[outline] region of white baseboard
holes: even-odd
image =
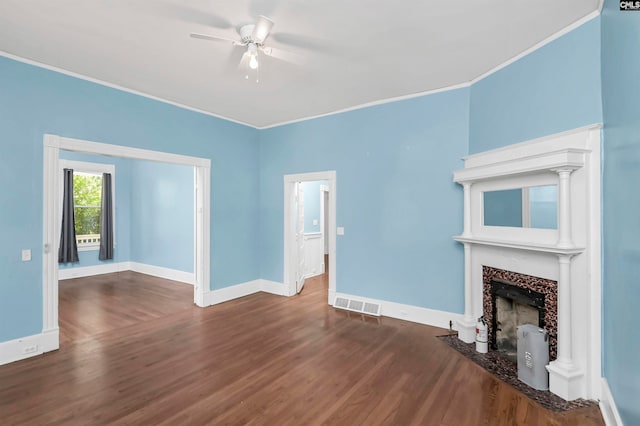
[[[91,276],[125,271],[130,269],[129,264],[131,262],[117,262],[115,263],[107,263],[93,266],[79,267],[59,268],[58,273],[58,279],[61,280]]]
[[[28,336],[13,340],[0,343],[0,365],[6,364],[42,354],[59,348],[59,329],[54,329],[39,334]]]
[[[135,262],[119,262],[117,263],[109,263],[98,265],[83,267],[59,268],[58,275],[59,280],[84,277],[112,273],[126,271],[132,271],[171,280],[182,282],[193,285],[195,284],[195,274],[187,272],[146,264]]]
[[[380,315],[418,323],[446,329],[451,325],[455,331],[457,320],[462,319],[464,314],[460,314],[430,309],[416,306],[403,304],[341,293],[336,292],[333,298],[330,302],[333,304],[336,297],[341,297],[379,304],[381,306]]]
[[[328,292],[328,304],[331,304],[329,305],[334,306],[335,301],[335,297],[336,293],[335,290],[329,289]]]
[[[463,315],[459,314],[392,302],[339,293],[335,293],[330,301],[333,305],[336,296],[343,297],[381,304],[381,315],[389,317],[447,329],[452,325],[455,330],[457,320],[462,319]],[[206,306],[208,306],[225,302],[231,300],[249,295],[261,291],[282,296],[288,296],[288,290],[283,283],[262,279],[259,279],[212,291],[207,294]]]
[[[214,305],[252,294],[260,291],[260,279],[247,282],[215,290],[209,292],[207,296],[207,305]]]
[[[211,291],[206,294],[206,304],[209,306],[221,303],[262,291],[273,294],[283,296],[288,296],[288,292],[283,283],[262,279],[255,280]]]
[[[623,426],[623,424],[612,394],[608,385],[606,378],[602,378],[602,385],[601,398],[599,404],[602,415],[606,425],[609,426]]]
[[[135,262],[128,262],[130,266],[129,270],[161,278],[182,282],[193,285],[195,285],[195,274],[193,273],[146,264]]]
[[[282,296],[289,296],[288,291],[284,283],[277,282],[263,279],[260,279],[260,291]]]

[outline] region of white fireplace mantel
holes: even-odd
[[[587,152],[583,149],[573,148],[567,148],[555,151],[542,153],[532,154],[529,151],[512,153],[512,158],[502,159],[492,163],[488,163],[484,157],[482,163],[477,156],[465,158],[465,168],[454,172],[454,180],[459,183],[471,183],[489,179],[493,179],[504,176],[512,176],[520,174],[535,174],[545,170],[552,171],[558,169],[577,169],[584,166],[584,159]],[[467,167],[467,163],[473,160],[479,164]]]
[[[559,247],[555,244],[551,244],[549,245],[496,239],[486,238],[479,238],[458,236],[453,239],[462,243],[474,244],[497,247],[531,251],[560,255],[575,255],[584,251],[585,247]]]
[[[488,266],[553,280],[558,282],[558,295],[557,358],[547,366],[550,376],[550,391],[568,400],[579,398],[597,399],[600,395],[601,362],[600,347],[601,294],[600,269],[601,244],[600,237],[600,124],[464,157],[465,168],[454,172],[454,180],[464,187],[464,227],[462,235],[453,238],[464,245],[465,261],[465,311],[463,319],[457,324],[460,339],[468,343],[475,341],[475,326],[477,319],[483,314],[482,297],[483,276],[481,267]],[[558,202],[557,229],[543,229],[484,226],[484,192],[544,185],[557,184]]]

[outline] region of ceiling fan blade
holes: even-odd
[[[261,49],[264,53],[266,55],[270,57],[290,63],[297,65],[301,65],[303,61],[303,57],[302,56],[292,52],[276,48],[269,47],[265,47]]]
[[[272,20],[260,14],[256,23],[252,34],[252,38],[256,43],[261,44],[265,41],[269,34],[274,24]]]
[[[234,40],[230,38],[220,36],[204,34],[200,33],[193,33],[193,32],[189,35],[193,38],[214,41],[223,41],[233,43],[231,44],[237,45],[242,44],[236,40]]]
[[[152,8],[163,15],[164,18],[178,19],[191,24],[197,24],[208,27],[212,27],[220,29],[229,29],[233,27],[232,23],[225,18],[210,11],[204,10],[188,4],[190,2],[177,2],[170,0],[158,0],[154,3],[160,7]]]
[[[237,48],[233,48],[229,53],[224,64],[224,73],[231,76],[237,74],[238,70],[238,65],[241,60],[243,55],[246,51],[243,49]]]
[[[274,40],[281,44],[297,48],[312,50],[316,52],[326,53],[333,49],[323,40],[297,34],[276,32],[272,36],[272,40]]]

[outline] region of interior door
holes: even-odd
[[[297,254],[296,283],[296,288],[298,294],[304,286],[305,281],[304,272],[305,268],[304,237],[304,187],[303,183],[299,182],[296,185],[296,208],[297,212],[296,217],[296,240]]]

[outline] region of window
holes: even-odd
[[[78,247],[83,247],[95,245],[99,245],[100,241],[100,221],[101,207],[102,185],[102,175],[82,172],[76,172],[74,169],[74,211],[76,238]]]
[[[112,173],[112,187],[115,188],[115,166],[108,164],[93,163],[65,160],[60,160],[61,173],[64,168],[73,169],[74,195],[74,210],[75,228],[78,250],[97,250],[100,246],[100,225],[102,190],[102,173]],[[112,194],[114,208],[115,212],[115,194]]]

